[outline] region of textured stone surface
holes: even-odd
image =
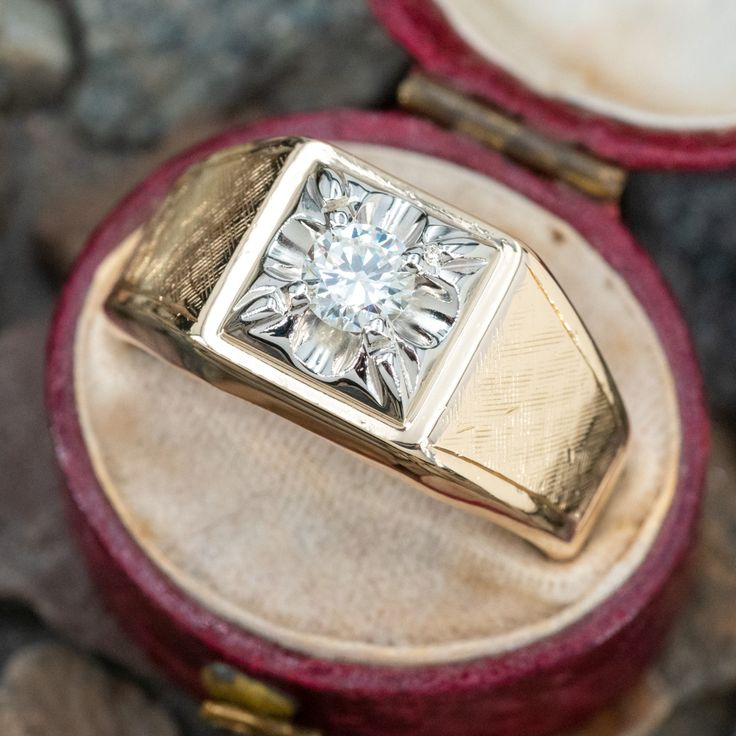
[[[215,131],[214,123],[194,124],[171,131],[155,148],[135,151],[89,148],[66,122],[57,116],[46,113],[36,113],[28,117],[24,130],[27,140],[28,157],[26,167],[26,174],[31,184],[23,191],[34,214],[30,225],[33,244],[42,262],[58,278],[67,273],[90,233],[105,214],[134,186],[163,161]]]
[[[732,693],[708,696],[677,708],[660,729],[654,736],[730,736],[730,726],[736,722],[736,698]]]
[[[74,58],[71,34],[61,4],[50,0],[4,0],[0,8],[0,105],[29,106],[49,101],[59,96],[67,83],[73,70]]]
[[[13,322],[48,314],[54,297],[48,281],[38,269],[29,240],[29,229],[37,213],[32,206],[29,166],[30,153],[25,126],[18,120],[4,121],[0,116],[0,328]]]
[[[13,190],[15,187],[17,174],[16,169],[17,159],[13,147],[9,127],[3,120],[0,120],[0,159],[3,163],[0,167],[0,228],[2,228],[8,218],[13,196]]]
[[[0,598],[25,602],[46,622],[80,645],[104,654],[140,672],[149,672],[148,666],[138,652],[120,632],[117,625],[103,609],[89,581],[81,559],[71,540],[66,526],[59,489],[59,481],[46,428],[46,418],[42,400],[42,375],[45,328],[42,323],[19,323],[0,334],[0,466],[4,471],[0,475]]]
[[[694,568],[694,582],[685,615],[677,628],[675,636],[676,646],[670,647],[660,662],[659,669],[670,690],[681,700],[695,699],[706,693],[716,693],[736,686],[736,435],[731,431],[722,429],[713,433],[712,454],[700,541]]]
[[[624,219],[641,243],[649,249],[682,306],[693,335],[706,379],[706,386],[711,403],[716,410],[736,419],[736,268],[736,172],[694,174],[640,173],[631,176],[623,202]]]
[[[235,110],[288,111],[344,105],[371,105],[382,100],[407,62],[404,53],[389,40],[361,0],[342,0],[338,4],[317,0],[161,0],[71,0],[84,30],[85,69],[73,99],[74,115],[81,128],[97,142],[149,143],[174,124],[189,118],[210,118]]]
[[[110,672],[66,647],[49,643],[43,643],[20,649],[6,664],[0,686],[0,732],[5,736],[174,736],[178,730],[171,718],[161,706],[150,701],[139,688],[114,676]]]

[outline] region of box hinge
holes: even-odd
[[[420,72],[411,73],[399,84],[398,101],[403,108],[427,117],[441,125],[461,132],[527,166],[546,175],[559,179],[593,197],[601,199],[618,199],[625,185],[626,171],[620,167],[599,159],[573,145],[556,140],[526,126],[518,120],[486,103],[465,94]]]
[[[214,663],[204,667],[201,672],[201,683],[208,697],[202,704],[200,712],[204,720],[214,726],[231,732],[248,736],[321,736],[319,731],[298,726],[292,722],[298,707],[293,699],[276,688],[223,663]]]

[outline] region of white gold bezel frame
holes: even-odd
[[[208,350],[302,402],[386,441],[420,448],[430,437],[492,324],[499,314],[525,259],[524,249],[508,235],[489,227],[481,227],[466,216],[427,195],[410,190],[407,186],[322,142],[308,141],[301,144],[289,157],[247,233],[240,242],[192,329],[192,338]],[[272,354],[268,350],[235,338],[227,330],[234,308],[247,285],[252,283],[261,269],[267,248],[293,211],[309,178],[320,166],[345,173],[371,188],[408,201],[438,220],[467,232],[475,241],[492,247],[497,253],[474,285],[472,294],[440,348],[434,363],[401,420],[387,415],[337,388],[306,373],[293,363]]]

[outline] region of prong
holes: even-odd
[[[239,318],[241,322],[247,323],[256,321],[282,313],[281,306],[273,293],[257,298],[245,309],[240,313]]]
[[[376,317],[367,325],[364,331],[364,341],[366,350],[369,355],[374,355],[383,350],[389,345],[388,328],[386,323],[381,317]]]
[[[442,257],[442,251],[435,242],[426,243],[423,254],[424,259],[429,266],[435,267],[439,265]]]
[[[351,213],[342,208],[327,213],[330,224],[334,227],[341,227],[347,225],[351,218]]]
[[[290,306],[292,308],[299,308],[307,305],[309,300],[308,295],[308,288],[306,283],[300,280],[289,285],[288,290]]]
[[[343,196],[328,200],[324,203],[323,207],[323,211],[329,213],[335,212],[335,211],[349,208],[350,204],[350,201],[347,196]]]
[[[419,271],[419,267],[421,262],[421,254],[415,251],[413,252],[409,252],[405,255],[404,260],[404,265],[407,270],[410,270],[415,272]]]
[[[379,317],[375,317],[367,326],[367,334],[385,337],[386,336],[387,326],[384,320]]]
[[[317,187],[322,198],[325,203],[331,200],[336,200],[345,196],[347,187],[344,178],[340,173],[328,169],[324,169],[317,174]]]

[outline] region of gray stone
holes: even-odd
[[[42,262],[58,278],[64,278],[82,248],[89,234],[111,208],[131,189],[166,159],[197,141],[216,132],[213,124],[187,125],[173,131],[151,149],[124,152],[107,149],[91,148],[85,145],[65,121],[57,116],[37,112],[27,118],[25,129],[29,142],[26,163],[26,175],[30,184],[24,190],[27,197],[32,199],[33,219],[31,225],[33,241]]]
[[[733,172],[684,174],[659,172],[634,174],[630,178],[622,204],[624,219],[640,242],[650,251],[681,304],[692,333],[705,376],[710,401],[715,410],[736,418],[736,300],[736,177]]]
[[[48,313],[54,297],[51,285],[38,268],[29,241],[28,233],[30,224],[37,215],[31,201],[35,191],[31,184],[28,163],[32,158],[25,126],[13,118],[7,121],[0,119],[0,329],[15,321],[35,318]]]
[[[17,158],[14,150],[9,127],[5,122],[0,120],[0,161],[3,163],[0,166],[0,228],[4,225],[8,217],[13,197],[13,192],[16,187],[17,171]]]
[[[45,325],[35,322],[18,324],[0,333],[0,467],[3,471],[0,475],[0,599],[21,601],[30,607],[47,623],[81,646],[106,655],[140,673],[150,674],[152,670],[142,655],[121,632],[117,624],[105,610],[91,584],[82,560],[72,540],[64,515],[57,471],[46,427],[46,415],[43,405],[42,377],[45,334]]]
[[[736,718],[736,696],[732,693],[712,695],[677,709],[658,730],[654,736],[724,736],[729,733],[729,727]]]
[[[178,730],[171,718],[161,706],[152,701],[136,686],[115,676],[92,661],[63,646],[50,643],[42,643],[21,649],[7,662],[0,686],[0,732],[5,736],[175,736]]]
[[[254,0],[131,0],[71,0],[84,32],[85,70],[77,88],[73,105],[75,118],[87,134],[97,142],[131,144],[151,142],[175,124],[187,119],[211,119],[239,109],[246,118],[258,113],[277,112],[344,105],[369,105],[382,101],[391,91],[407,60],[403,52],[389,40],[362,0],[343,0],[337,3],[320,0],[273,0],[267,3]]]
[[[721,427],[715,427],[712,439],[712,453],[699,544],[693,568],[693,582],[685,612],[676,629],[673,643],[661,658],[658,668],[668,687],[678,700],[694,700],[712,694],[736,688],[736,531],[736,434]]]
[[[71,35],[61,5],[50,0],[3,0],[0,15],[0,105],[27,106],[48,102],[58,97],[68,81],[74,67],[74,55],[71,42]]]

